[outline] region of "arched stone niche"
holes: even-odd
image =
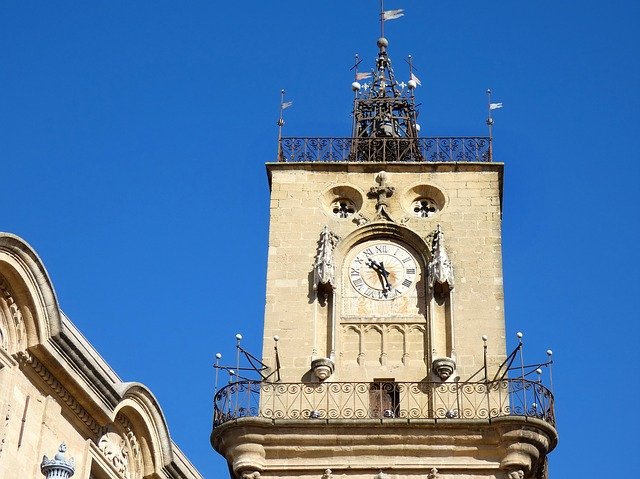
[[[29,347],[46,342],[51,337],[60,333],[61,327],[61,320],[55,294],[46,270],[37,255],[28,244],[16,236],[6,233],[0,233],[0,327],[2,337],[0,347],[10,354],[25,350]]]
[[[324,210],[328,215],[337,218],[350,218],[362,209],[364,196],[361,191],[350,185],[339,185],[331,188],[324,192],[321,198],[321,203]]]
[[[415,232],[399,224],[387,222],[374,222],[359,227],[338,244],[335,251],[335,263],[339,268],[337,291],[340,296],[340,320],[336,321],[341,380],[357,377],[349,372],[353,366],[359,366],[379,377],[392,375],[397,378],[423,378],[426,373],[425,363],[428,359],[430,348],[427,305],[428,297],[426,276],[431,254],[428,244]],[[392,301],[368,301],[350,287],[349,266],[359,249],[378,242],[399,244],[415,258],[418,271],[415,289]]]
[[[144,385],[137,383],[125,383],[120,386],[123,398],[114,411],[112,422],[98,441],[98,446],[108,460],[115,466],[119,468],[125,479],[141,479],[157,474],[172,461],[171,443],[165,419],[155,398],[152,394]]]

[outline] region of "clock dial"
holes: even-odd
[[[395,299],[403,295],[413,287],[417,278],[417,264],[415,259],[409,251],[395,243],[385,242],[377,242],[361,248],[351,262],[349,268],[349,275],[351,284],[358,293],[370,299],[383,301]]]

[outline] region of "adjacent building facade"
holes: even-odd
[[[0,478],[65,478],[71,476],[81,479],[201,479],[200,475],[170,438],[164,416],[154,396],[142,383],[123,383],[59,308],[53,286],[43,264],[33,249],[18,236],[0,232]]]
[[[263,360],[276,373],[261,381],[234,381],[216,393],[212,447],[227,459],[232,479],[337,478],[369,479],[466,478],[547,478],[547,455],[557,443],[552,393],[539,381],[508,370],[514,356],[506,351],[502,274],[501,229],[503,164],[493,161],[490,138],[420,138],[414,96],[418,81],[411,70],[407,83],[396,80],[385,38],[380,38],[373,70],[356,74],[354,84],[353,132],[350,138],[280,138],[277,161],[267,164],[271,201]]]

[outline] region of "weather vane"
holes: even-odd
[[[492,129],[493,125],[492,110],[499,109],[503,107],[503,103],[493,103],[491,98],[492,93],[491,89],[487,89],[486,92],[488,100],[488,117],[486,121],[489,131],[489,160],[492,161]]]
[[[283,89],[281,90],[280,103],[279,118],[277,122],[278,128],[278,142],[277,161],[282,161],[282,149],[281,145],[282,135],[282,128],[285,123],[284,121],[283,114],[284,110],[292,106],[294,101],[289,101],[285,102],[284,98],[285,94],[285,90]]]
[[[384,11],[384,0],[380,0],[380,25],[381,37],[384,37],[384,22],[389,20],[393,20],[404,16],[404,9],[396,9]]]

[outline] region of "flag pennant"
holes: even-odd
[[[418,86],[421,86],[421,82],[417,76],[412,72],[411,71],[410,78],[410,79],[414,81]]]
[[[289,101],[287,102],[283,102],[281,105],[282,110],[286,109],[292,106],[293,105],[293,101]]]
[[[503,103],[490,103],[489,107],[491,111],[492,110],[499,109],[503,107]]]
[[[404,9],[393,9],[395,10],[391,10],[383,11],[382,17],[384,21],[396,19],[401,17],[404,16]]]
[[[362,72],[360,73],[356,73],[356,80],[362,80],[370,78],[372,74],[370,73],[372,72]]]

